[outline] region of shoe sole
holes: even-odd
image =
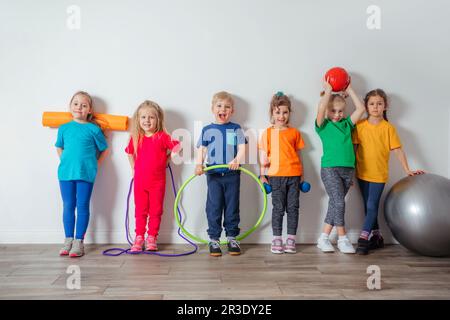
[[[228,252],[230,255],[234,256],[241,255],[241,252]]]
[[[59,255],[62,256],[68,256],[69,254],[69,252],[65,251],[67,252],[60,252]]]
[[[284,253],[293,254],[297,253],[297,251],[295,250],[284,250]]]
[[[83,256],[84,254],[79,255],[75,254],[70,254],[70,256],[69,254],[70,258],[78,258]]]
[[[217,257],[219,257],[223,255],[220,253],[210,253],[210,256]]]
[[[272,250],[270,251],[274,254],[282,254],[285,252],[281,250]]]
[[[359,255],[368,255],[369,252],[367,250],[367,252],[355,250],[357,251],[355,253]]]
[[[318,248],[323,252],[326,253],[334,253],[335,252],[334,248],[333,250],[329,249],[331,250],[323,250],[318,244],[317,247]]]

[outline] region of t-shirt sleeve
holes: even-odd
[[[396,149],[401,147],[402,146],[400,140],[395,127],[391,125],[389,128],[389,146],[390,150]]]
[[[305,144],[301,134],[297,129],[296,131],[296,149],[299,150],[303,149],[305,146]]]
[[[97,127],[97,128],[94,134],[94,140],[97,147],[100,152],[101,152],[105,151],[108,147],[108,145],[105,137],[103,133],[100,128]]]
[[[63,129],[60,127],[58,130],[57,136],[57,140],[55,144],[55,147],[64,149],[64,142],[63,133]]]
[[[321,126],[318,126],[317,121],[316,119],[315,122],[315,131],[318,133],[323,130],[323,129],[326,125],[328,121],[328,119],[326,118],[324,118]]]
[[[262,134],[259,140],[258,144],[258,148],[265,151],[267,154],[269,151],[268,135],[268,131],[266,128]]]
[[[239,125],[238,128],[235,130],[237,139],[237,145],[243,144],[247,144],[248,142],[241,127]]]
[[[167,134],[165,134],[165,147],[169,150],[173,152],[177,152],[180,150],[181,146],[180,141],[177,140],[172,138],[171,135]]]
[[[133,141],[132,137],[130,137],[129,142],[126,148],[125,147],[125,152],[128,154],[134,154],[134,148]]]
[[[355,124],[352,122],[351,117],[352,116],[348,116],[346,119],[346,121],[349,125],[352,130],[355,128]]]
[[[204,135],[205,137],[205,130],[206,132],[205,128],[203,128],[200,136],[196,146],[198,149],[201,146],[207,147],[209,143],[209,141],[206,141]]]
[[[355,130],[353,130],[352,135],[352,140],[353,144],[360,144],[360,142],[358,134],[358,127],[357,125]]]

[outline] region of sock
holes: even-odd
[[[210,238],[210,242],[219,242],[219,239],[216,239]]]
[[[228,242],[232,241],[230,240],[234,240],[237,238],[230,236],[228,237],[227,238]]]
[[[381,233],[380,230],[376,229],[377,230],[372,230],[372,236],[374,236],[381,237]]]
[[[282,236],[273,236],[274,241],[276,239],[282,239]]]
[[[366,231],[362,231],[360,235],[360,238],[366,240],[368,240],[369,236],[369,232]]]
[[[320,238],[325,239],[329,238],[329,234],[323,233],[322,232]]]
[[[288,234],[287,237],[289,239],[294,239],[295,240],[296,239],[296,235],[292,235]]]

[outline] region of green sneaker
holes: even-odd
[[[73,241],[74,239],[70,237],[71,238],[65,238],[64,244],[62,248],[60,249],[59,254],[61,256],[65,256],[69,255],[70,249],[71,251]]]
[[[72,257],[80,257],[84,255],[84,247],[83,240],[79,239],[75,239],[72,244],[72,248],[69,253],[69,256]]]

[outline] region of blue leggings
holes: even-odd
[[[75,208],[77,208],[76,231],[75,239],[84,239],[86,231],[88,226],[90,213],[90,199],[93,188],[93,183],[80,180],[71,180],[69,181],[59,181],[61,193],[63,201],[63,221],[65,233],[65,236],[73,238],[75,229]]]
[[[373,230],[378,230],[379,228],[377,219],[378,215],[379,205],[381,196],[384,189],[385,183],[379,183],[369,182],[364,180],[358,179],[359,185],[362,195],[364,203],[365,214],[365,218],[362,230],[369,233]]]

